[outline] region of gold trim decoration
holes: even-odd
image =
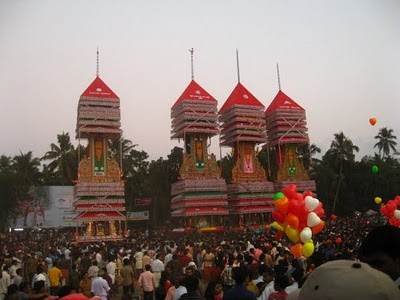
[[[279,169],[277,176],[277,182],[287,181],[294,180],[306,180],[306,181],[310,180],[307,172],[300,160],[299,160],[296,148],[293,144],[283,145],[283,161]]]

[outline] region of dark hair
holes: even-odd
[[[362,260],[364,256],[369,256],[373,254],[378,252],[382,252],[394,259],[400,258],[400,228],[389,225],[385,225],[374,228],[367,236],[363,241],[359,251],[359,256]]]
[[[190,275],[192,276],[187,276],[185,279],[185,286],[188,292],[193,292],[197,290],[199,286],[199,280],[196,276]]]
[[[33,288],[35,292],[40,292],[45,286],[45,281],[41,280],[37,281],[34,284]]]
[[[8,286],[7,291],[7,295],[9,296],[15,294],[19,290],[17,285],[15,284],[10,284],[12,285]]]
[[[289,280],[287,276],[285,275],[277,275],[274,280],[275,285],[278,284],[281,290],[284,290],[288,285],[289,287]]]
[[[247,267],[243,265],[242,266],[233,268],[233,277],[236,283],[236,285],[240,285],[244,283],[247,277],[249,277],[249,272]]]
[[[23,292],[26,287],[30,285],[29,284],[28,282],[21,282],[19,286],[19,290]]]
[[[70,285],[64,285],[66,286],[62,286],[59,291],[58,296],[60,298],[61,298],[70,294],[73,289],[74,288]]]
[[[128,260],[127,258],[123,260],[124,265],[129,265],[129,258]]]
[[[145,269],[146,271],[150,271],[151,270],[151,266],[152,265],[149,264],[145,265]]]

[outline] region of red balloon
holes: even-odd
[[[314,211],[317,215],[317,216],[321,218],[322,217],[325,215],[325,211],[324,211],[322,202],[320,202],[317,207],[318,208],[314,209]]]
[[[278,210],[274,210],[272,213],[272,218],[276,221],[280,223],[283,223],[285,220],[285,215],[281,212]]]
[[[335,244],[339,245],[340,244],[342,243],[342,239],[339,237],[335,240]]]
[[[332,220],[335,221],[336,221],[337,217],[336,215],[332,214],[331,217]]]
[[[301,216],[303,209],[304,206],[305,208],[305,204],[304,200],[300,200],[302,201],[292,199],[292,200],[289,201],[289,204],[288,211],[294,214],[299,217]]]
[[[308,196],[314,197],[315,195],[313,192],[309,191],[305,191],[303,194],[304,199]]]
[[[297,189],[296,185],[292,184],[290,184],[290,185],[284,188],[283,188],[282,192],[284,193],[286,197],[291,198],[297,193]]]

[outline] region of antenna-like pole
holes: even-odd
[[[97,61],[96,72],[96,76],[99,77],[99,49],[97,46]]]
[[[277,62],[277,73],[278,83],[279,91],[281,91],[281,87],[280,74],[279,69],[279,65]]]
[[[192,47],[191,49],[189,49],[190,54],[191,52],[191,79],[194,80],[194,60],[193,58],[194,50]]]
[[[236,49],[236,55],[237,65],[237,69],[238,83],[240,83],[240,75],[239,62],[239,58],[238,49]]]

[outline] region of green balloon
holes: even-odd
[[[279,192],[274,195],[274,200],[278,200],[285,197],[285,195],[281,192]]]
[[[373,174],[377,174],[379,170],[377,166],[375,165],[373,166],[372,167],[372,172]]]

